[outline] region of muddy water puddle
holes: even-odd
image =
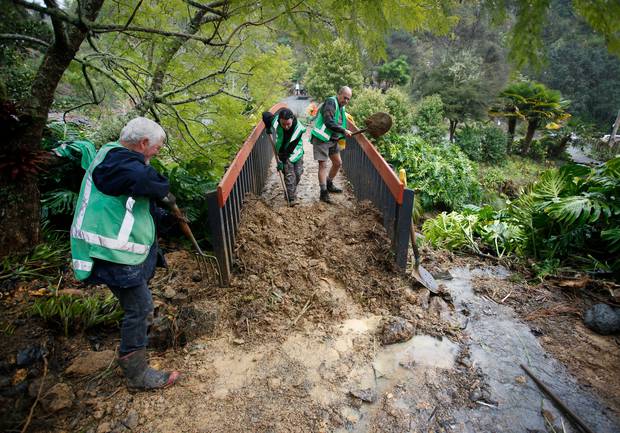
[[[453,297],[459,320],[467,325],[466,333],[469,337],[468,344],[472,365],[480,367],[488,383],[490,394],[489,401],[483,401],[481,407],[474,410],[461,410],[455,415],[468,432],[507,432],[550,431],[542,415],[542,409],[548,410],[555,416],[554,427],[560,431],[572,431],[570,423],[541,392],[519,365],[526,365],[576,412],[596,432],[620,432],[618,424],[596,398],[578,384],[560,363],[545,351],[527,325],[521,322],[510,308],[474,294],[472,287],[472,277],[506,278],[510,273],[502,267],[490,267],[485,269],[454,268],[449,271],[453,278],[444,282]],[[570,350],[571,341],[566,341],[566,349]],[[463,313],[469,314],[466,319]]]

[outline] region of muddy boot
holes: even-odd
[[[180,376],[180,372],[176,371],[169,372],[159,371],[149,367],[146,355],[146,349],[141,349],[130,353],[118,359],[118,363],[122,370],[127,381],[127,386],[132,389],[149,390],[164,388],[172,385],[177,381]]]
[[[324,190],[320,192],[320,201],[322,201],[326,203],[331,204],[333,203],[330,198],[330,196],[328,190]]]
[[[327,190],[331,193],[341,193],[344,191],[340,188],[339,188],[333,184],[333,182],[328,180],[327,183]]]

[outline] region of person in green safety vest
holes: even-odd
[[[264,112],[262,116],[266,131],[270,134],[275,130],[276,136],[275,143],[276,151],[278,155],[277,170],[284,172],[285,185],[291,206],[299,205],[296,189],[303,173],[303,135],[306,130],[305,126],[299,121],[291,110],[287,108],[282,108],[274,114],[270,112]]]
[[[330,193],[341,193],[342,189],[336,186],[333,181],[338,173],[342,163],[338,141],[353,134],[346,128],[347,122],[345,107],[349,102],[352,96],[352,91],[349,87],[345,86],[340,88],[336,96],[328,97],[318,111],[314,126],[311,132],[311,142],[313,146],[314,159],[318,161],[319,166],[318,174],[320,189],[320,200],[331,204]],[[333,163],[328,171],[327,162],[328,158]]]
[[[106,284],[118,299],[124,311],[118,361],[130,388],[149,390],[161,388],[174,384],[181,374],[177,371],[165,372],[149,367],[146,352],[148,327],[153,315],[153,302],[148,283],[154,274],[156,265],[163,264],[163,257],[157,245],[156,223],[164,221],[166,213],[155,205],[155,200],[166,200],[174,204],[174,196],[170,194],[168,180],[149,165],[150,159],[157,154],[163,146],[166,135],[162,127],[150,119],[139,117],[128,122],[121,131],[118,142],[108,143],[101,147],[87,167],[82,183],[70,232],[72,266],[77,279],[91,283]],[[177,221],[168,214],[169,224]],[[84,164],[84,157],[91,158],[88,152],[82,155]]]

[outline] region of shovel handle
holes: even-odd
[[[175,216],[176,216],[179,223],[181,229],[184,234],[192,243],[197,252],[202,255],[202,251],[197,242],[188,224],[185,220],[185,217],[179,208],[176,204],[170,204],[170,209]]]
[[[288,206],[291,206],[291,204],[286,187],[282,174],[279,170],[277,170],[285,195]],[[267,137],[268,136],[273,152],[276,162],[277,164],[278,160],[278,156],[273,138],[271,134],[266,132]]]
[[[420,259],[419,258],[420,256],[419,251],[416,240],[416,236],[414,227],[413,222],[410,226],[410,234],[413,252],[414,254],[415,266],[418,267]]]
[[[361,129],[351,134],[351,136],[356,136],[354,135],[360,134],[368,130],[368,128],[364,128],[362,129]]]

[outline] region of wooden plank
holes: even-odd
[[[244,143],[226,172],[219,183],[217,187],[218,204],[220,208],[224,206],[231,192],[240,172],[249,156],[254,146],[264,129],[264,125],[261,119]],[[270,108],[270,112],[274,113],[278,110],[287,106],[283,103],[279,103]]]

